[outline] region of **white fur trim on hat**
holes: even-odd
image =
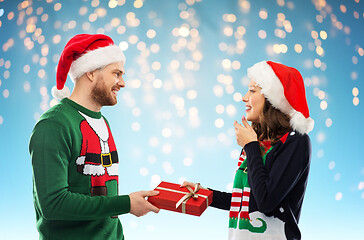
[[[297,111],[290,105],[285,96],[283,86],[281,82],[274,72],[270,65],[265,61],[257,63],[248,69],[248,77],[257,83],[258,86],[262,88],[261,92],[273,106],[289,116],[290,116],[290,124],[292,128],[302,134],[310,132],[313,129],[314,121],[312,118],[305,118],[302,113]]]
[[[60,90],[58,90],[56,86],[53,86],[51,92],[53,97],[58,99],[60,100],[62,99],[70,96],[70,91],[68,87],[66,86],[62,87],[64,88]]]
[[[87,52],[77,59],[72,62],[69,72],[70,77],[73,82],[84,74],[84,73],[89,72],[112,63],[119,62],[125,63],[125,57],[121,49],[116,45],[111,45],[104,47],[100,48]]]

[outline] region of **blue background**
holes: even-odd
[[[127,194],[134,191],[153,189],[161,180],[180,183],[184,180],[199,182],[204,186],[227,191],[231,188],[240,148],[235,142],[233,122],[240,119],[246,108],[240,98],[247,90],[246,69],[255,63],[264,60],[273,60],[298,68],[304,78],[311,117],[315,120],[315,128],[310,134],[312,145],[312,162],[308,185],[299,225],[304,239],[363,239],[364,187],[364,160],[361,152],[363,129],[363,105],[360,101],[364,74],[364,5],[362,0],[264,1],[173,0],[117,1],[52,1],[20,1],[0,0],[0,146],[1,152],[0,239],[37,239],[32,196],[32,171],[28,148],[28,142],[33,126],[41,114],[54,104],[50,91],[55,84],[55,69],[63,47],[72,36],[79,33],[103,33],[111,36],[118,45],[126,51],[126,88],[120,91],[117,106],[103,108],[102,112],[109,120],[118,149],[120,162],[120,194]],[[127,239],[186,239],[227,239],[228,212],[209,207],[200,218],[166,211],[139,218],[129,215],[120,216]],[[69,78],[66,84],[72,90],[72,83]],[[294,49],[297,43],[303,50]]]

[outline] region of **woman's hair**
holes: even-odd
[[[279,110],[275,108],[269,103],[266,98],[263,109],[259,117],[261,122],[257,123],[252,123],[253,128],[257,134],[259,141],[270,139],[272,145],[276,144],[283,135],[288,132],[292,130],[290,123],[290,117],[286,114],[283,113]]]

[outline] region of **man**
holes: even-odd
[[[57,71],[57,89],[53,88],[52,93],[59,98],[63,98],[59,103],[42,115],[34,128],[30,141],[29,147],[32,160],[33,172],[34,199],[37,223],[40,239],[124,239],[122,226],[117,215],[129,213],[141,217],[151,211],[158,213],[159,209],[149,203],[144,197],[158,195],[157,191],[145,191],[135,192],[128,195],[118,195],[118,157],[113,137],[108,123],[100,111],[103,106],[115,105],[117,101],[117,92],[126,85],[123,80],[125,57],[120,48],[107,36],[100,34],[82,34],[74,36],[66,45],[59,60]],[[72,94],[68,98],[64,98],[70,92],[65,85],[68,73],[75,84]]]

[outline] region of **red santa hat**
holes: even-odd
[[[52,88],[52,95],[56,98],[61,99],[70,96],[70,91],[65,85],[68,74],[73,82],[87,72],[89,72],[115,62],[122,62],[124,67],[125,61],[125,57],[121,49],[116,45],[110,37],[102,34],[79,34],[70,39],[66,45],[62,53],[57,67],[56,86]]]
[[[313,129],[314,121],[309,115],[309,110],[306,98],[303,78],[297,69],[286,66],[282,64],[269,61],[265,61],[257,63],[248,69],[248,77],[257,83],[258,86],[262,88],[261,92],[272,105],[272,106],[291,117],[290,122],[292,129],[301,133],[308,133]]]

